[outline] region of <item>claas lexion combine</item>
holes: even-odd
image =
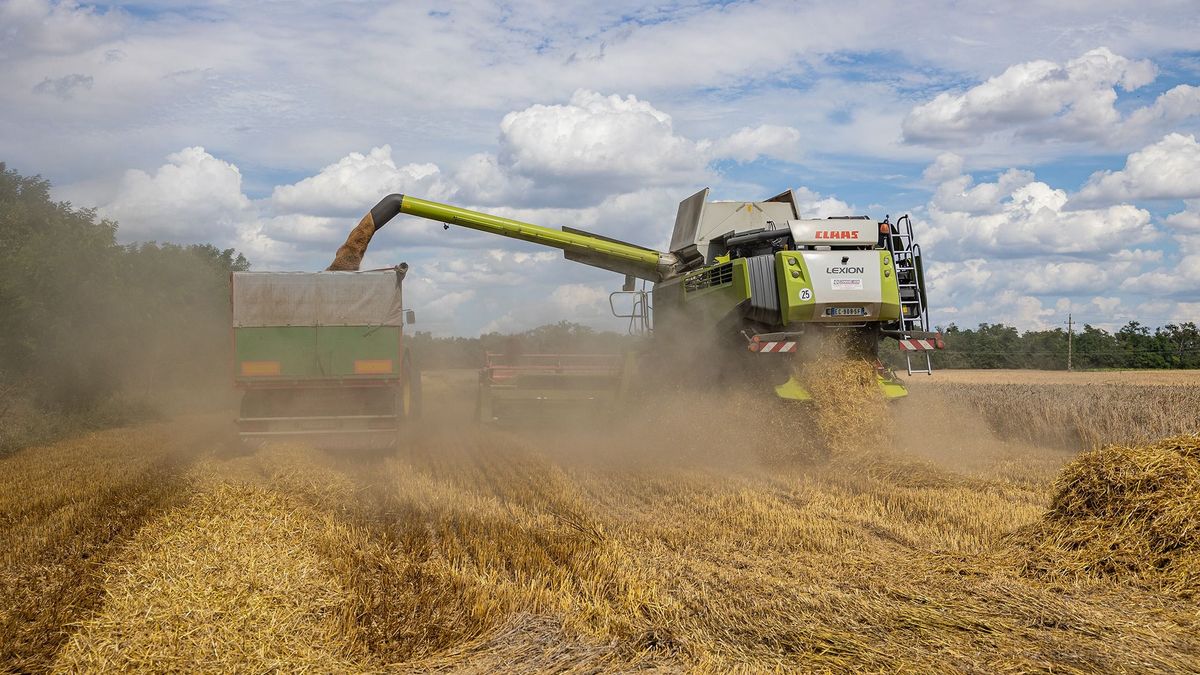
[[[567,259],[626,275],[624,289],[611,297],[614,312],[651,335],[645,359],[613,358],[606,363],[594,356],[526,355],[506,359],[492,354],[481,376],[480,417],[491,420],[500,402],[616,398],[638,388],[629,382],[668,382],[724,383],[749,380],[769,384],[780,399],[809,400],[810,392],[794,377],[794,361],[834,338],[850,352],[874,364],[879,387],[889,399],[907,395],[903,384],[877,359],[881,339],[894,338],[906,352],[909,372],[931,372],[929,350],[942,348],[941,336],[930,332],[920,246],[914,240],[910,218],[878,222],[864,216],[803,219],[792,190],[763,201],[710,201],[707,188],[680,203],[668,252],[660,251],[568,227],[553,229],[404,195],[388,195],[369,214],[375,230],[400,213],[561,249]],[[618,303],[620,294],[629,294],[628,302]]]

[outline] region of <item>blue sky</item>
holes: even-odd
[[[1200,9],[1192,2],[816,2],[545,3],[541,2],[85,3],[0,0],[0,162],[53,180],[57,196],[120,221],[122,240],[203,241],[244,251],[257,269],[322,269],[357,218],[385,193],[400,191],[556,226],[573,225],[653,246],[666,243],[678,201],[708,185],[719,198],[757,199],[795,188],[808,216],[911,214],[930,263],[932,312],[935,323],[1007,322],[1026,329],[1059,325],[1072,312],[1078,321],[1114,328],[1132,318],[1151,324],[1200,319],[1200,51]],[[425,328],[443,335],[518,330],[562,318],[608,328],[607,296],[622,280],[528,245],[399,218],[378,234],[366,264],[411,263],[407,297]]]

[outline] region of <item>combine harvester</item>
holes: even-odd
[[[864,216],[803,219],[791,190],[763,202],[709,201],[707,188],[680,203],[669,251],[663,252],[568,227],[557,230],[400,194],[385,196],[358,224],[330,269],[355,269],[372,234],[398,213],[402,213],[560,249],[567,259],[624,274],[624,289],[609,296],[614,315],[629,319],[634,332],[651,334],[650,347],[636,370],[639,382],[686,382],[727,384],[744,380],[771,386],[779,399],[811,400],[810,392],[793,375],[795,359],[814,353],[831,339],[874,366],[878,385],[887,399],[907,396],[905,387],[878,359],[879,344],[884,337],[897,340],[906,357],[909,372],[931,372],[930,350],[943,348],[942,336],[930,332],[921,254],[908,217],[879,223]],[[540,355],[503,360],[493,356],[481,374],[479,417],[486,422],[498,416],[502,403],[546,404],[562,400],[620,400],[631,389],[635,360]],[[617,312],[616,301],[624,293],[631,311]],[[651,291],[637,288],[637,279],[654,284]]]

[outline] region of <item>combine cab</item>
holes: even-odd
[[[420,376],[403,341],[403,324],[412,322],[413,312],[402,310],[402,282],[408,267],[403,263],[396,268],[364,272],[277,273],[273,272],[236,272],[232,277],[234,383],[243,392],[237,425],[242,440],[251,446],[274,440],[297,440],[327,448],[391,446],[406,420],[419,414]]]
[[[480,377],[476,411],[478,421],[489,422],[534,416],[543,417],[569,413],[579,405],[584,405],[582,409],[594,414],[597,409],[611,409],[626,393],[633,368],[632,355],[606,354],[534,354],[512,355],[488,353]]]

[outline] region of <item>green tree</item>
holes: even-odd
[[[210,381],[225,373],[228,339],[228,283],[230,271],[247,269],[250,263],[233,249],[221,250],[209,245],[137,244],[122,247],[116,241],[117,223],[97,218],[95,211],[51,200],[49,183],[39,177],[24,177],[0,162],[0,326],[0,374],[8,381],[22,381],[43,408],[71,412],[85,410],[119,391],[134,386],[145,393],[163,386]]]

